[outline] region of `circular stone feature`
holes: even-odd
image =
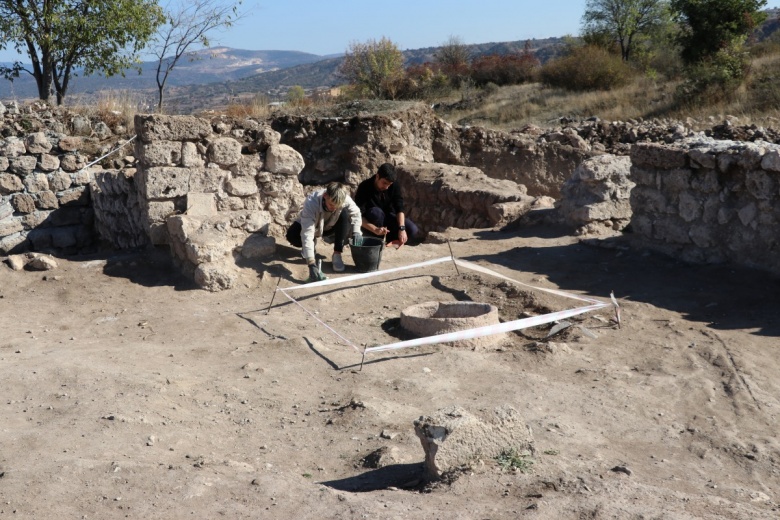
[[[400,324],[403,329],[419,337],[431,336],[486,326],[499,324],[498,311],[497,307],[489,304],[476,302],[438,302],[434,301],[419,304],[408,307],[401,312]],[[482,348],[494,345],[504,339],[504,333],[456,341],[451,344],[458,346],[473,348]]]

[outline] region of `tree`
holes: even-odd
[[[766,0],[672,0],[671,5],[676,19],[681,25],[681,31],[677,39],[682,48],[682,59],[690,65],[715,57],[718,53],[736,51],[741,47],[750,32],[766,18],[766,14],[759,11],[767,4]]]
[[[633,49],[639,36],[647,34],[664,21],[667,16],[667,2],[663,0],[588,0],[582,20],[583,32],[591,41],[602,39],[606,35],[616,40],[620,47],[622,59],[628,62]]]
[[[435,61],[439,66],[441,71],[445,74],[450,77],[452,82],[457,86],[463,78],[469,75],[469,65],[471,57],[468,48],[463,42],[461,38],[456,36],[450,36],[448,40],[438,48],[435,54]]]
[[[108,77],[122,73],[138,61],[138,54],[162,21],[162,10],[154,0],[0,0],[0,50],[10,45],[19,53],[29,55],[32,71],[18,61],[10,67],[0,67],[0,75],[11,81],[25,71],[35,78],[40,99],[49,102],[53,85],[58,105],[63,103],[71,79],[79,68],[83,74],[101,73]]]
[[[162,111],[164,91],[168,79],[172,71],[182,57],[191,53],[193,45],[200,47],[210,47],[210,42],[207,34],[215,30],[229,28],[239,19],[244,16],[237,11],[243,0],[228,4],[224,4],[218,0],[196,0],[192,2],[185,1],[174,7],[166,8],[165,15],[166,23],[162,25],[156,34],[150,46],[152,53],[157,57],[156,80],[158,91],[158,111]]]
[[[306,97],[305,91],[303,87],[299,85],[294,85],[288,90],[287,95],[287,102],[293,106],[297,106],[303,103]]]
[[[378,41],[372,39],[364,43],[355,42],[351,43],[340,68],[341,73],[361,94],[376,98],[394,99],[399,83],[403,77],[403,55],[396,45],[390,40],[384,37]]]

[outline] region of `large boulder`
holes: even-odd
[[[465,228],[485,228],[506,224],[511,220],[519,218],[529,211],[534,199],[526,194],[524,186],[508,180],[499,180],[490,178],[477,168],[437,163],[428,163],[410,162],[397,167],[398,179],[403,191],[405,203],[405,212],[420,228],[423,232],[442,231],[448,227]]]

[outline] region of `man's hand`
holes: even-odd
[[[380,236],[386,235],[388,234],[390,230],[386,227],[382,227],[374,226],[374,228],[373,233]]]
[[[358,247],[362,246],[363,242],[363,237],[361,233],[354,233],[353,236],[353,244]]]
[[[408,239],[408,235],[406,231],[407,230],[400,230],[398,234],[398,239],[400,243],[399,247],[402,246],[407,243]]]
[[[306,282],[309,283],[325,280],[327,279],[326,277],[317,266],[316,264],[311,264],[308,266],[309,272],[309,277]]]

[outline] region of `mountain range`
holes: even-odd
[[[199,109],[212,108],[249,95],[261,94],[270,100],[283,99],[290,86],[299,85],[307,90],[338,85],[345,82],[337,73],[344,55],[325,56],[295,51],[271,50],[254,51],[222,47],[202,49],[181,59],[171,73],[166,86],[166,98],[176,106],[175,111],[187,113]],[[127,70],[125,75],[107,78],[99,75],[79,76],[72,79],[66,100],[72,102],[74,98],[90,99],[103,91],[133,91],[155,98],[157,92],[156,79],[157,61],[141,62],[140,73],[135,70]],[[0,78],[0,100],[26,100],[37,98],[37,87],[31,74],[23,74],[12,82]],[[527,41],[523,41],[476,44],[466,46],[472,56],[521,52]],[[541,40],[530,40],[530,48],[542,62],[560,53],[563,45],[563,38],[549,38]],[[433,61],[438,47],[403,51],[406,65]]]

